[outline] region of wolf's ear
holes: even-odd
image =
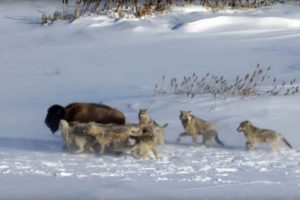
[[[251,125],[251,122],[247,120],[243,122],[246,124],[244,125]]]
[[[192,114],[192,111],[188,111],[189,114]]]

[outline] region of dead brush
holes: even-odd
[[[41,20],[41,24],[43,25],[47,24],[51,24],[55,22],[55,21],[68,20],[73,20],[74,16],[72,15],[67,14],[67,12],[62,12],[58,10],[56,10],[52,15],[48,14],[50,15],[42,14]]]
[[[211,94],[217,97],[250,96],[271,95],[271,96],[282,95],[293,95],[299,93],[299,86],[296,82],[296,78],[290,81],[279,81],[275,78],[272,78],[270,74],[271,67],[263,68],[258,64],[254,71],[246,74],[242,76],[238,75],[233,81],[226,80],[224,76],[219,76],[208,73],[201,77],[194,73],[189,76],[185,76],[182,81],[179,81],[178,78],[172,78],[167,86],[165,83],[166,79],[165,75],[163,76],[160,84],[156,84],[154,90],[153,94],[155,95],[178,94],[193,98],[197,94]]]
[[[166,4],[164,2],[160,1],[158,1],[156,6],[155,7],[155,11],[161,13],[165,11],[166,9]]]
[[[166,11],[170,11],[172,7],[176,6],[177,7],[188,5],[200,5],[205,7],[214,12],[218,11],[227,7],[239,9],[243,9],[254,8],[270,5],[276,2],[280,2],[280,0],[262,0],[258,1],[254,0],[202,0],[198,1],[192,0],[175,0],[177,1],[169,0],[77,0],[71,1],[67,0],[63,0],[63,16],[68,16],[67,18],[63,17],[62,19],[66,20],[73,20],[83,15],[92,13],[93,14],[104,14],[108,15],[112,13],[119,14],[115,16],[122,17],[130,16],[143,17],[149,15],[162,13]],[[43,16],[42,21],[43,24],[52,24],[54,16]]]
[[[122,17],[127,16],[121,13],[126,12],[132,11],[130,12],[137,17],[142,17],[153,14],[157,13],[161,13],[168,9],[174,2],[171,0],[166,1],[162,0],[153,1],[155,0],[101,0],[76,0],[73,5],[64,3],[64,7],[70,7],[73,9],[72,14],[74,19],[79,17],[88,13],[101,14],[106,14],[111,12],[118,13],[118,17]]]
[[[143,17],[149,15],[150,15],[151,11],[151,5],[144,3],[143,5],[138,7],[136,11],[136,17],[141,18],[139,17]]]

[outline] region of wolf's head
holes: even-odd
[[[249,130],[250,127],[252,127],[252,125],[250,121],[246,120],[247,121],[242,121],[237,129],[238,132],[244,132],[248,130]]]
[[[143,122],[144,122],[148,123],[150,119],[148,111],[148,109],[140,109],[139,112],[138,116],[139,118],[140,123]]]
[[[185,126],[189,123],[188,122],[192,119],[192,116],[191,111],[180,111],[180,115],[179,118],[181,121],[184,127]]]

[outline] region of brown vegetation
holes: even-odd
[[[274,77],[273,78],[270,74],[271,67],[263,68],[258,64],[255,70],[244,75],[238,75],[234,80],[226,79],[223,75],[219,76],[209,73],[206,74],[201,77],[194,73],[189,76],[184,76],[183,80],[180,81],[178,78],[172,78],[169,84],[165,84],[166,78],[163,76],[160,84],[156,84],[154,90],[154,95],[175,94],[182,94],[192,98],[198,94],[212,94],[216,97],[239,96],[249,96],[270,95],[274,96],[281,95],[293,95],[299,93],[299,86],[300,85],[296,84],[296,79],[288,81],[280,81]]]
[[[133,14],[137,17],[141,17],[157,13],[161,13],[167,11],[170,7],[175,6],[195,5],[199,5],[204,6],[213,10],[221,9],[225,7],[238,8],[255,8],[268,5],[276,1],[266,0],[175,0],[112,0],[72,0],[74,1],[63,0],[64,11],[69,9],[67,8],[71,8],[72,12],[72,19],[75,19],[87,13],[92,13],[101,14],[106,13],[109,11],[113,11],[119,15],[120,18],[125,16],[125,12]]]

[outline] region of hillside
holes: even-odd
[[[288,81],[300,78],[300,7],[293,4],[278,4],[264,8],[244,10],[233,10],[229,9],[211,12],[202,7],[195,6],[175,9],[170,13],[139,19],[116,19],[105,16],[94,15],[82,17],[72,22],[61,21],[42,26],[38,23],[43,12],[52,13],[57,9],[61,9],[61,1],[4,1],[0,3],[0,92],[1,96],[0,105],[0,199],[91,199],[274,199],[296,199],[300,197],[300,139],[299,134],[300,94],[271,96],[231,96],[214,98],[212,94],[196,94],[194,98],[174,94],[160,95],[152,95],[156,84],[167,86],[169,80],[173,77],[180,79],[193,73],[203,76],[208,73],[226,77],[227,80],[234,80],[237,75],[243,76],[253,71],[258,63],[265,68],[271,66],[270,75],[282,81]],[[84,154],[76,155],[67,153],[62,150],[63,143],[59,132],[53,135],[45,125],[44,121],[48,107],[54,104],[66,105],[76,101],[83,102],[101,102],[115,107],[124,112],[128,122],[136,123],[139,108],[149,108],[150,116],[161,124],[168,122],[166,130],[166,146],[158,147],[159,159],[138,160],[129,156],[120,156]],[[180,144],[175,143],[177,137],[183,130],[179,118],[179,110],[191,110],[193,114],[217,124],[220,137],[226,147],[206,148],[200,145],[193,148],[191,138],[184,138]],[[273,129],[283,134],[293,146],[293,151],[285,147],[280,153],[271,151],[266,145],[259,145],[256,151],[247,152],[244,148],[245,137],[235,130],[242,120],[249,120],[259,127]],[[166,83],[161,83],[162,75],[166,75]]]

